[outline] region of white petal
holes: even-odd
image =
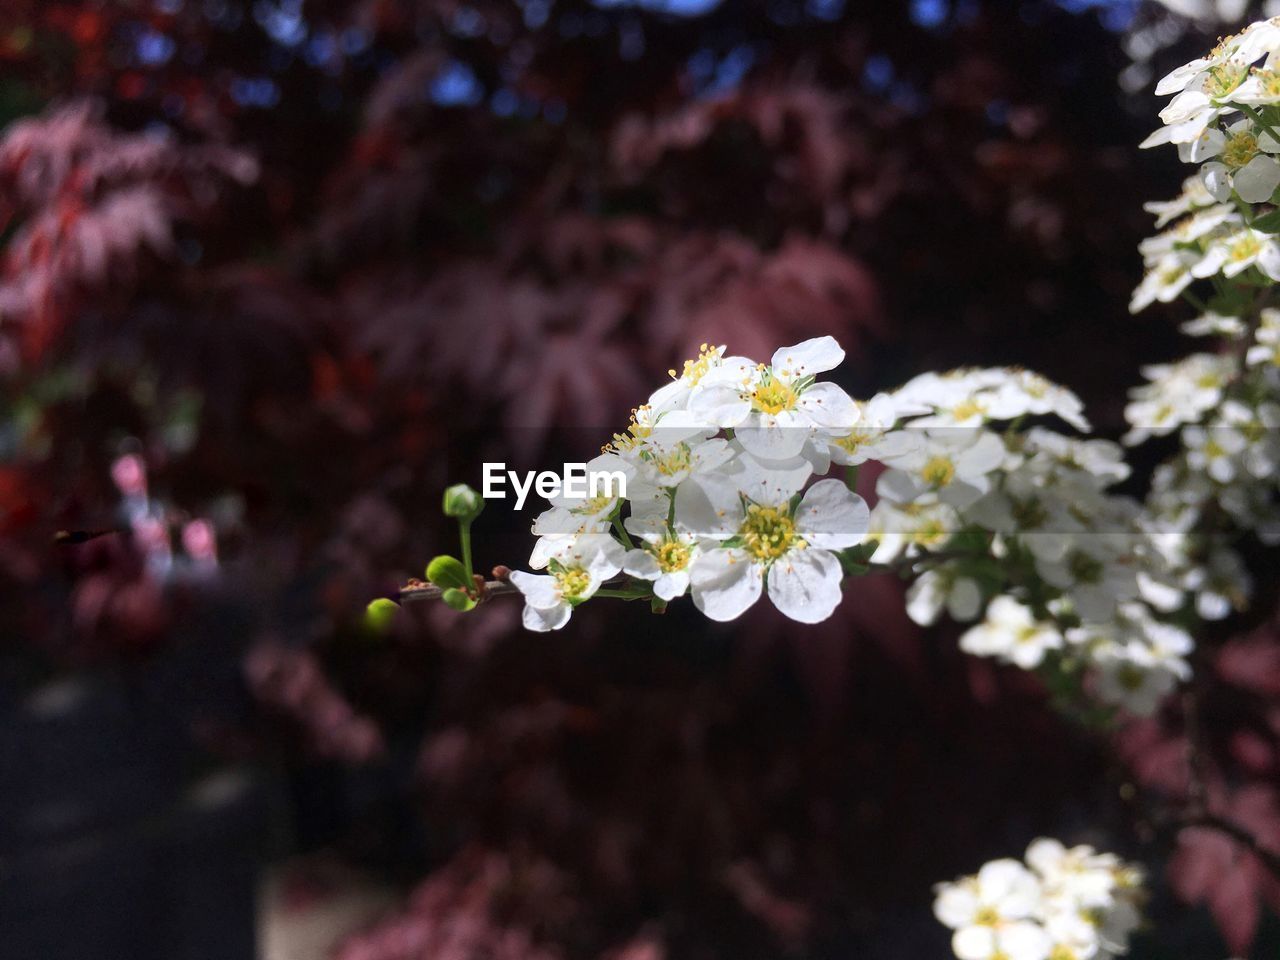
[[[953,619],[959,622],[966,622],[975,619],[981,610],[982,596],[981,591],[976,581],[968,577],[960,577],[953,584],[947,599],[948,612]]]
[[[1259,155],[1255,157],[1234,175],[1234,188],[1241,199],[1248,203],[1261,203],[1269,201],[1273,193],[1280,184],[1280,163],[1271,157]]]
[[[912,621],[921,626],[932,626],[938,618],[946,599],[945,583],[942,577],[932,571],[927,571],[912,584],[907,593],[906,612]]]
[[[561,600],[557,582],[554,577],[530,574],[523,571],[513,571],[508,579],[521,591],[528,605],[541,609],[549,610],[560,604]]]
[[[1204,185],[1215,200],[1223,203],[1231,198],[1231,183],[1228,169],[1223,163],[1211,162],[1203,166],[1200,172]]]
[[[645,550],[636,549],[627,551],[623,566],[624,572],[631,576],[647,580],[656,580],[663,573],[654,555]]]
[[[976,925],[966,927],[956,932],[952,939],[952,950],[960,960],[991,960],[996,951],[995,933],[993,927]]]
[[[625,548],[608,533],[594,533],[580,536],[570,556],[587,571],[593,579],[605,580],[620,572],[625,556]]]
[[[661,599],[669,601],[681,596],[688,590],[690,582],[690,573],[686,570],[678,570],[663,574],[654,581],[654,593]]]
[[[813,463],[804,457],[798,456],[783,460],[763,460],[744,452],[735,469],[726,470],[726,475],[733,477],[742,493],[755,502],[768,505],[776,505],[784,503],[801,490],[815,471]]]
[[[834,369],[844,360],[845,352],[833,337],[825,336],[808,340],[790,347],[780,348],[772,357],[771,366],[775,374],[789,382],[798,379]]]
[[[972,922],[980,907],[977,897],[967,885],[957,884],[946,884],[941,887],[933,905],[934,916],[944,925],[954,929],[962,927]]]
[[[1007,448],[999,436],[989,431],[982,431],[974,443],[955,457],[956,472],[962,477],[968,479],[986,474],[998,468],[1008,455]]]
[[[827,550],[839,550],[861,543],[869,525],[869,509],[865,501],[853,492],[840,480],[826,479],[815,483],[805,494],[795,515],[795,528],[810,545]]]
[[[1163,77],[1157,84],[1155,90],[1155,96],[1163,96],[1183,90],[1211,61],[1207,58],[1200,58],[1175,69]]]
[[[1139,144],[1139,149],[1146,149],[1171,142],[1172,129],[1166,126],[1162,126],[1154,131]]]
[[[832,383],[824,382],[814,384],[801,393],[797,404],[798,408],[806,413],[811,421],[821,427],[846,431],[851,430],[859,418],[859,411],[857,406],[844,390]]]
[[[737,533],[744,517],[737,486],[730,479],[719,473],[688,479],[677,488],[675,501],[677,521],[682,528],[698,536],[716,539],[727,539]]]
[[[522,613],[522,624],[526,629],[537,632],[545,632],[562,628],[569,620],[572,612],[569,603],[559,603],[553,607],[545,609],[526,604]]]
[[[697,417],[717,426],[732,428],[737,427],[751,411],[750,401],[743,398],[740,384],[709,383],[711,384],[700,384],[689,397],[688,411]]]
[[[922,484],[918,482],[916,476],[897,469],[889,469],[879,476],[876,486],[876,493],[879,498],[895,503],[904,504],[912,502],[923,490]]]
[[[1052,944],[1046,932],[1037,924],[1027,922],[1011,924],[1001,929],[999,937],[999,948],[1011,960],[1045,960],[1049,955]]]
[[[784,412],[776,416],[753,411],[740,422],[735,431],[736,438],[747,451],[760,458],[770,460],[785,460],[799,455],[812,432],[812,428],[808,424],[800,422],[792,413]]]
[[[1280,248],[1274,240],[1266,242],[1262,251],[1258,256],[1256,264],[1267,277],[1273,280],[1280,281]]]
[[[1225,145],[1226,137],[1220,130],[1212,129],[1206,131],[1194,141],[1180,146],[1185,148],[1186,156],[1182,158],[1184,162],[1201,163],[1219,155]]]
[[[824,550],[811,548],[790,551],[771,565],[768,576],[768,590],[770,599],[776,608],[791,619],[804,623],[817,623],[829,618],[841,601],[842,568],[835,555]]]
[[[648,401],[648,406],[656,413],[662,413],[673,410],[684,410],[693,388],[680,378],[664,385],[651,395]]]
[[[694,562],[690,571],[690,588],[695,606],[712,620],[725,621],[736,619],[760,598],[763,586],[763,573],[761,567],[753,562],[745,551],[730,549],[714,549],[700,555]]]

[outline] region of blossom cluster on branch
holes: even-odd
[[[934,913],[938,920],[953,930],[952,948],[959,960],[1106,960],[1128,952],[1129,938],[1142,921],[1139,909],[1145,896],[1143,871],[1110,853],[1100,853],[1085,845],[1068,848],[1055,839],[1041,838],[1029,844],[1024,863],[1009,858],[987,862],[976,874],[935,887]]]
[[[511,580],[526,598],[524,624],[532,630],[559,629],[577,606],[597,595],[649,600],[658,608],[688,592],[696,608],[713,620],[734,620],[764,596],[791,619],[812,624],[832,616],[847,577],[891,570],[911,579],[907,612],[918,624],[932,624],[945,609],[958,622],[982,621],[961,640],[964,650],[1044,672],[1066,687],[1091,687],[1105,703],[1148,714],[1189,671],[1190,636],[1147,603],[1153,595],[1167,613],[1196,591],[1176,579],[1137,502],[1108,491],[1129,473],[1118,444],[1074,437],[1041,424],[1052,417],[1086,431],[1081,402],[1072,392],[1024,369],[971,369],[919,376],[897,390],[859,402],[819,376],[837,368],[844,353],[833,338],[823,337],[778,350],[767,364],[728,354],[723,346],[707,346],[643,404],[587,470],[625,476],[627,496],[557,497],[532,526],[538,536],[529,565],[546,573],[512,573]],[[871,509],[855,491],[858,467],[872,460],[882,465]],[[845,481],[826,475],[845,467]]]

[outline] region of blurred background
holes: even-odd
[[[810,629],[758,607],[734,625],[712,625],[678,604],[663,618],[594,603],[553,636],[523,633],[517,603],[502,597],[465,616],[430,603],[406,606],[384,633],[366,627],[363,611],[456,542],[438,507],[447,483],[478,482],[485,459],[524,469],[586,459],[701,341],[766,359],[775,347],[830,333],[849,350],[842,383],[860,398],[926,370],[985,364],[1023,364],[1079,391],[1101,433],[1114,435],[1139,365],[1185,354],[1178,307],[1132,319],[1125,311],[1151,221],[1140,204],[1174,195],[1185,172],[1171,152],[1135,149],[1157,122],[1153,80],[1266,8],[1214,0],[741,0],[5,0],[0,17],[0,957],[28,960],[684,960],[948,958],[948,932],[930,916],[931,887],[1047,834],[1117,850],[1151,870],[1153,926],[1134,945],[1138,960],[1278,956],[1280,885],[1245,845],[1170,830],[1159,811],[1187,791],[1181,711],[1098,734],[1052,712],[1035,678],[959,654],[951,627],[922,630],[906,621],[896,580],[858,580],[834,619]],[[1212,790],[1242,824],[1280,846],[1280,650],[1273,630],[1275,585],[1262,583],[1257,610],[1207,638],[1197,672]],[[493,503],[475,526],[478,564],[525,564],[530,516]]]

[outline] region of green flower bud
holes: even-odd
[[[469,522],[479,516],[484,507],[484,502],[480,495],[467,484],[456,484],[446,489],[443,496],[443,511],[445,515]]]
[[[385,598],[379,598],[369,603],[366,609],[364,620],[366,627],[374,633],[383,634],[390,630],[396,616],[400,609],[399,605],[392,600]]]
[[[476,601],[463,591],[455,588],[451,588],[444,591],[441,599],[448,606],[455,610],[467,612],[476,606]]]
[[[441,555],[432,559],[426,569],[426,576],[429,582],[442,589],[459,589],[464,591],[471,589],[473,585],[468,577],[464,565],[457,559],[448,555]]]

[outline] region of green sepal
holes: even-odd
[[[1271,234],[1280,233],[1280,209],[1277,209],[1254,219],[1251,224],[1252,228],[1259,231]]]
[[[869,541],[841,551],[838,555],[845,576],[859,576],[870,572],[870,559],[879,545],[878,541]]]

